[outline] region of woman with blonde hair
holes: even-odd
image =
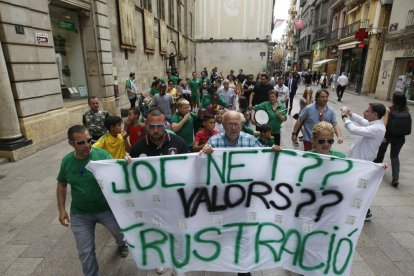
[[[337,151],[331,149],[335,141],[334,136],[334,129],[331,123],[325,122],[326,121],[321,121],[314,126],[312,130],[312,134],[313,148],[310,152],[334,156],[342,158],[346,158],[344,153]]]

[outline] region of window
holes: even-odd
[[[320,10],[321,6],[319,5],[320,6],[316,7],[315,12],[315,25],[316,27],[319,26],[320,20]]]
[[[328,2],[326,1],[322,4],[321,17],[321,25],[326,24],[328,20],[328,7],[329,9]]]
[[[141,8],[146,9],[151,12],[152,12],[152,0],[140,0],[140,2]]]
[[[62,93],[64,99],[67,100],[83,98],[88,97],[88,93],[83,48],[82,49],[81,33],[78,14],[75,12],[64,8],[53,6],[51,5],[49,10],[53,37],[55,50],[55,57]]]
[[[189,33],[187,35],[192,38],[193,36],[193,16],[191,12],[189,12],[189,24],[187,26],[189,29]]]
[[[180,33],[182,31],[181,26],[182,28],[181,23],[181,5],[179,0],[177,0],[177,29]]]
[[[174,27],[174,2],[173,0],[169,0],[169,17],[168,24],[172,27]]]
[[[164,6],[165,1],[163,0],[158,0],[157,6],[158,14],[158,18],[161,20],[165,20],[165,4]]]

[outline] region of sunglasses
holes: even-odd
[[[155,129],[156,128],[160,129],[165,127],[165,125],[163,124],[150,124],[147,126],[151,129]]]
[[[85,143],[89,143],[88,144],[92,142],[93,138],[92,137],[88,137],[87,139],[79,141],[71,141],[74,143],[79,146],[81,146],[85,144]]]
[[[327,143],[332,145],[334,143],[334,139],[318,139],[318,143],[319,145],[323,145],[323,144]]]

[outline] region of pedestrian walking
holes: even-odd
[[[337,120],[335,112],[332,108],[327,105],[329,96],[329,92],[326,90],[318,90],[315,96],[316,102],[312,104],[307,105],[302,111],[299,116],[295,124],[293,129],[291,138],[293,143],[297,145],[297,140],[299,132],[303,125],[304,135],[303,140],[304,146],[304,150],[307,151],[311,150],[313,148],[312,143],[312,130],[315,124],[321,121],[325,121],[331,123],[334,127],[336,136],[337,136],[339,145],[343,142],[343,138],[341,134],[341,131],[337,123]]]
[[[92,137],[92,143],[96,142],[97,140],[107,132],[107,130],[104,123],[105,119],[109,116],[109,113],[105,111],[99,109],[99,101],[96,96],[92,96],[88,98],[88,103],[90,110],[84,113],[82,119],[83,124],[88,130]]]
[[[115,239],[118,247],[118,253],[123,258],[128,257],[128,248],[120,228],[94,176],[86,167],[89,161],[94,160],[99,160],[112,159],[111,155],[105,150],[91,147],[92,138],[86,128],[80,125],[76,125],[69,128],[67,135],[69,145],[75,149],[63,158],[57,179],[58,183],[56,192],[59,212],[59,221],[64,227],[69,227],[69,223],[75,239],[84,275],[90,276],[99,275],[99,268],[95,251],[95,227],[98,222],[108,229]],[[65,208],[68,183],[71,187],[71,194],[70,217]]]
[[[384,122],[386,126],[386,131],[385,136],[381,144],[376,159],[373,161],[377,163],[382,163],[389,144],[391,144],[391,149],[390,154],[392,173],[392,178],[391,185],[396,188],[399,184],[399,179],[400,165],[399,154],[405,142],[405,136],[410,134],[412,122],[408,107],[407,106],[407,100],[405,95],[401,93],[394,93],[392,100],[392,105],[387,108],[384,118]]]
[[[338,101],[341,101],[345,90],[348,83],[348,77],[347,77],[345,72],[343,72],[341,76],[338,78],[337,83],[337,87],[336,94],[337,92]]]
[[[130,100],[131,107],[135,107],[136,102],[137,100],[138,88],[136,84],[135,83],[135,73],[133,72],[131,72],[129,76],[129,79],[126,80],[126,91],[128,96],[129,102]]]

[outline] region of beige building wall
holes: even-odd
[[[205,43],[197,43],[197,68],[199,73],[205,66],[210,71],[215,66],[220,70],[225,78],[229,74],[230,70],[234,70],[236,76],[240,69],[243,69],[244,74],[252,74],[256,77],[257,73],[266,71],[267,59],[267,43],[259,42],[252,42],[248,43],[244,42],[224,42]],[[260,56],[261,52],[266,54],[265,56]]]
[[[236,39],[269,39],[271,31],[271,24],[273,16],[273,0],[236,0],[232,1],[220,0],[213,1],[209,0],[197,0],[195,9],[196,15],[196,39],[227,39],[231,38]]]
[[[159,51],[158,31],[154,32],[155,50],[149,54],[143,50],[143,9],[139,6],[142,1],[135,0],[135,28],[138,47],[133,51],[120,48],[118,0],[40,0],[32,1],[10,0],[0,3],[0,37],[4,54],[4,60],[7,66],[8,81],[11,87],[11,91],[8,97],[12,97],[21,131],[24,137],[34,143],[23,148],[11,151],[0,150],[0,157],[7,157],[15,161],[65,139],[68,127],[82,123],[82,114],[89,109],[86,98],[63,100],[54,44],[49,4],[69,9],[78,15],[80,25],[75,27],[81,37],[84,63],[78,65],[85,68],[87,90],[89,95],[97,96],[101,101],[101,107],[113,114],[120,114],[120,107],[129,107],[125,91],[125,81],[131,71],[136,71],[138,85],[144,93],[148,91],[153,76],[166,77],[167,60]],[[184,77],[194,70],[195,47],[194,36],[194,1],[186,1],[173,1],[175,13],[173,26],[167,25],[168,51],[177,54],[176,61],[179,73]],[[118,78],[120,96],[119,100],[114,98],[114,77]],[[37,32],[49,38],[46,44],[35,43]],[[155,24],[157,16],[157,0],[151,0]],[[181,27],[178,31],[178,2],[181,9]],[[170,15],[167,3],[165,7],[166,19]],[[0,143],[4,133],[0,127]],[[5,102],[0,102],[0,111],[7,109],[1,106]],[[182,54],[178,56],[179,49],[186,49]],[[177,47],[181,36],[181,44],[184,48]]]
[[[414,33],[412,28],[406,28],[408,14],[410,10],[414,10],[414,2],[405,0],[394,0],[388,25],[384,45],[384,49],[382,55],[378,77],[378,80],[376,84],[375,97],[383,100],[390,99],[396,85],[396,81],[399,75],[405,74],[406,59],[414,59]],[[398,23],[397,29],[393,31],[389,30],[389,26]]]
[[[138,42],[135,50],[129,50],[126,59],[125,49],[121,48],[119,37],[120,37],[118,20],[110,20],[110,34],[113,39],[111,40],[113,63],[114,68],[117,76],[120,95],[119,104],[120,108],[129,108],[129,102],[125,90],[125,83],[129,76],[130,72],[136,72],[136,82],[140,91],[146,95],[149,94],[154,75],[167,80],[166,70],[168,69],[168,61],[167,56],[171,53],[178,56],[175,59],[180,77],[184,78],[191,75],[195,68],[194,61],[195,55],[194,28],[191,28],[191,23],[194,27],[194,1],[183,1],[181,9],[181,29],[177,30],[178,22],[177,12],[174,15],[174,27],[169,24],[168,19],[171,11],[168,7],[167,2],[169,1],[164,1],[165,7],[165,15],[167,26],[167,55],[160,53],[160,35],[158,27],[159,16],[157,10],[159,1],[153,0],[151,13],[154,21],[154,35],[155,49],[153,53],[149,53],[145,51],[144,42],[144,37],[143,8],[137,5],[134,18],[136,27],[136,38]],[[117,18],[118,10],[116,1],[112,0],[108,2],[110,18]],[[183,35],[185,44],[184,49],[187,49],[185,57],[178,57],[180,35]],[[177,1],[174,1],[174,11],[177,11]]]
[[[196,57],[196,68],[198,73],[205,67],[210,71],[215,65],[224,75],[228,74],[230,69],[234,69],[236,74],[238,74],[238,69],[243,69],[245,73],[251,73],[255,74],[266,70],[267,48],[271,33],[271,28],[273,17],[273,0],[258,0],[254,1],[246,0],[236,0],[232,1],[220,0],[215,1],[203,0],[197,0],[195,8],[196,15],[195,28],[195,38],[197,42]],[[265,56],[260,56],[261,51]]]

